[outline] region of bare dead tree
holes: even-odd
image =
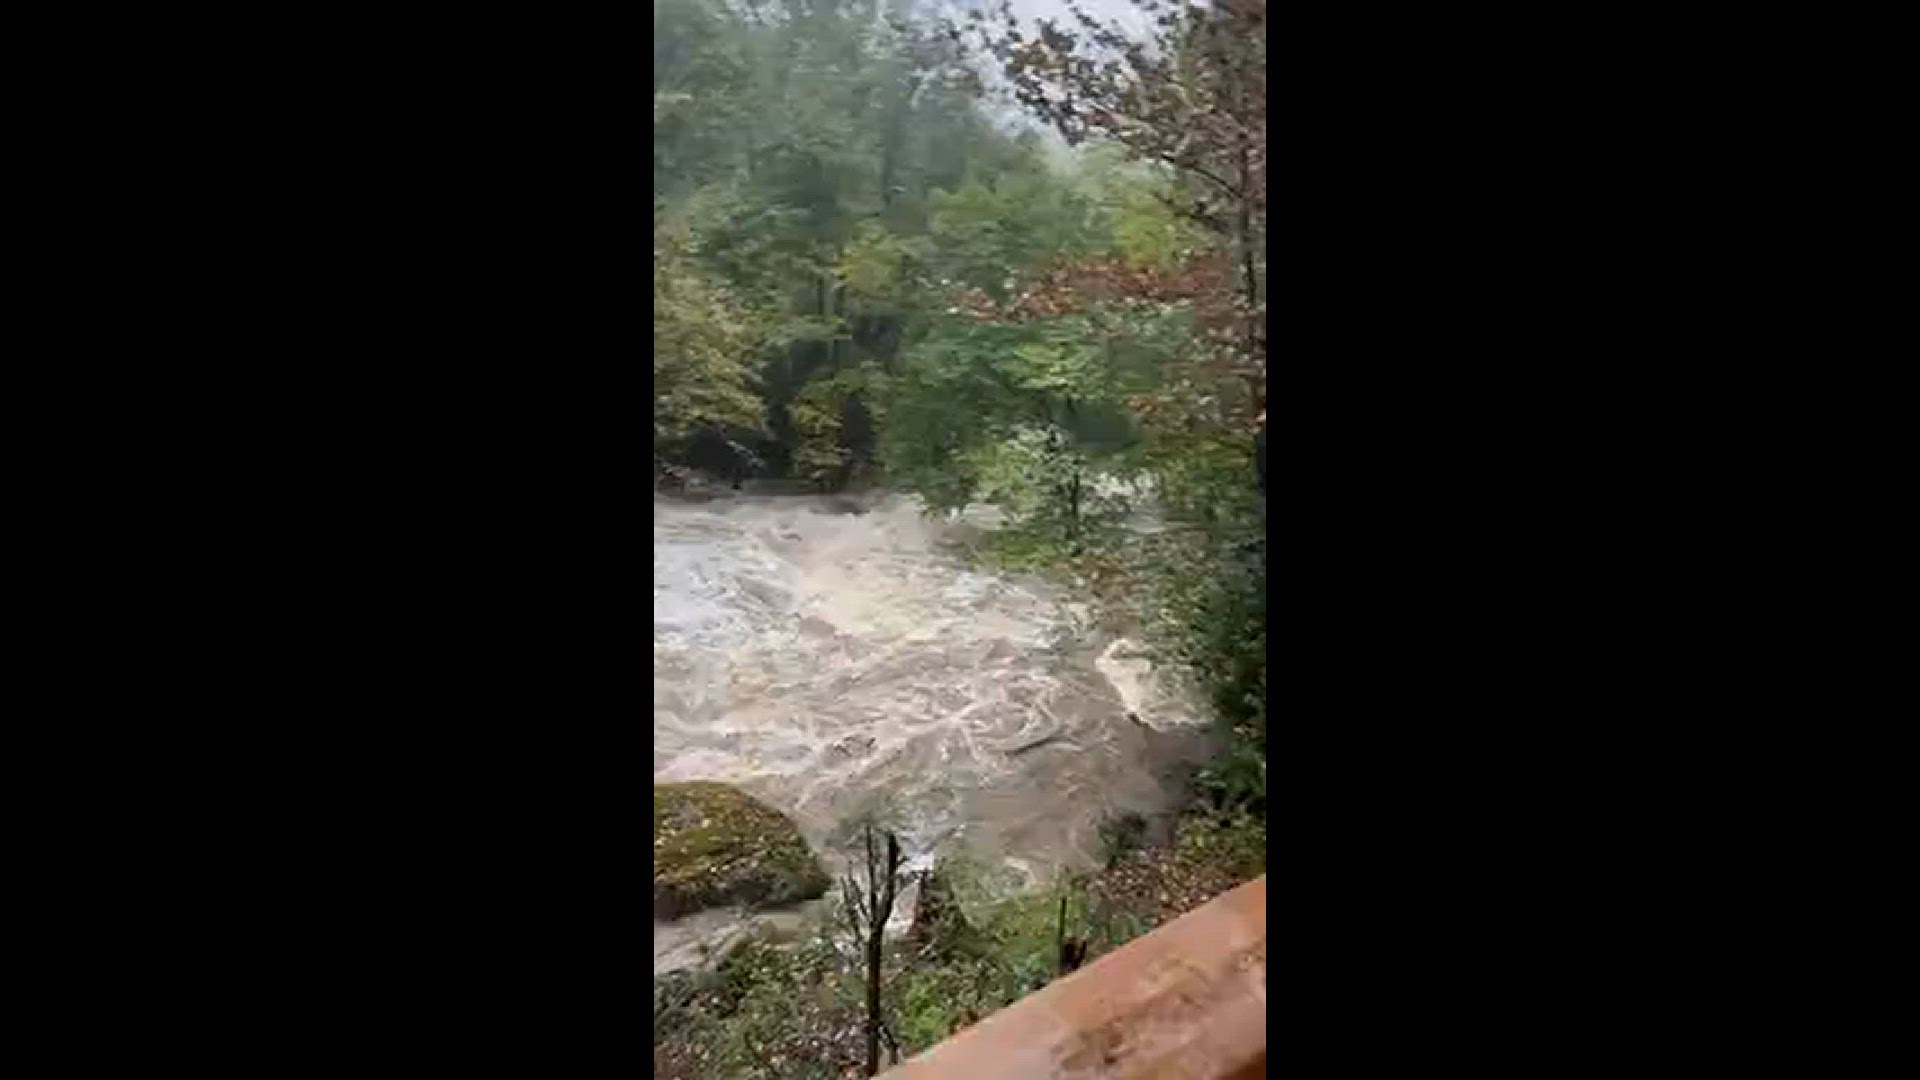
[[[878,1073],[880,1040],[884,1032],[897,1060],[899,1053],[897,1042],[883,1020],[881,1008],[881,968],[885,926],[890,918],[896,895],[902,861],[896,836],[889,831],[882,834],[884,848],[877,843],[873,824],[865,823],[861,831],[865,872],[864,885],[853,874],[843,875],[841,882],[845,913],[857,947],[864,949],[866,973],[866,1042],[865,1075],[874,1077]]]

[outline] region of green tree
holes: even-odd
[[[1025,35],[1006,0],[1002,0],[997,25],[975,9],[972,39],[982,54],[994,60],[1021,104],[1075,145],[1096,137],[1122,148],[1134,159],[1167,167],[1179,181],[1179,190],[1163,195],[1168,207],[1222,240],[1234,272],[1233,321],[1205,341],[1247,382],[1253,403],[1250,431],[1265,424],[1266,0],[1217,0],[1202,6],[1169,0],[1133,0],[1152,32],[1147,40],[1137,40],[1116,21],[1095,19],[1072,0],[1066,2],[1072,23],[1041,19],[1035,37]]]
[[[999,132],[974,101],[980,83],[957,44],[940,33],[917,4],[868,0],[790,0],[763,3],[667,0],[655,6],[655,124],[656,218],[683,222],[689,237],[687,264],[726,290],[734,308],[752,312],[763,343],[753,371],[777,470],[798,474],[864,475],[885,403],[875,380],[849,371],[870,363],[892,373],[901,354],[930,333],[943,297],[942,278],[998,289],[1008,275],[1057,253],[1089,246],[1097,214],[1092,200],[1049,172],[1036,138]]]
[[[655,396],[653,414],[655,446],[673,457],[683,451],[689,439],[703,426],[753,432],[762,426],[762,408],[755,369],[767,336],[752,311],[722,282],[700,268],[692,258],[691,239],[671,226],[656,230],[654,252],[653,376]]]

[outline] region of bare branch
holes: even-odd
[[[898,1064],[902,1056],[900,1046],[889,1024],[883,1019],[880,1025],[880,1031],[888,1046],[891,1059],[890,1064]]]

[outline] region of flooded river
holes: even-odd
[[[1005,870],[1011,887],[1044,884],[1061,866],[1086,864],[1097,851],[1097,826],[1106,813],[1159,810],[1170,796],[1157,776],[1195,745],[1199,713],[1157,685],[1146,662],[1091,627],[1086,610],[1041,583],[970,570],[945,542],[952,532],[978,526],[928,520],[911,497],[728,496],[697,503],[656,497],[653,505],[654,779],[726,781],[791,816],[824,857],[835,826],[870,808],[898,823],[911,867],[925,866],[936,852],[963,850]],[[656,925],[656,970],[673,947],[672,928]]]

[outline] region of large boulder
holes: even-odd
[[[756,907],[788,904],[821,896],[830,880],[790,819],[728,785],[711,782],[657,784],[654,789],[654,917],[667,920],[705,908],[734,904]]]

